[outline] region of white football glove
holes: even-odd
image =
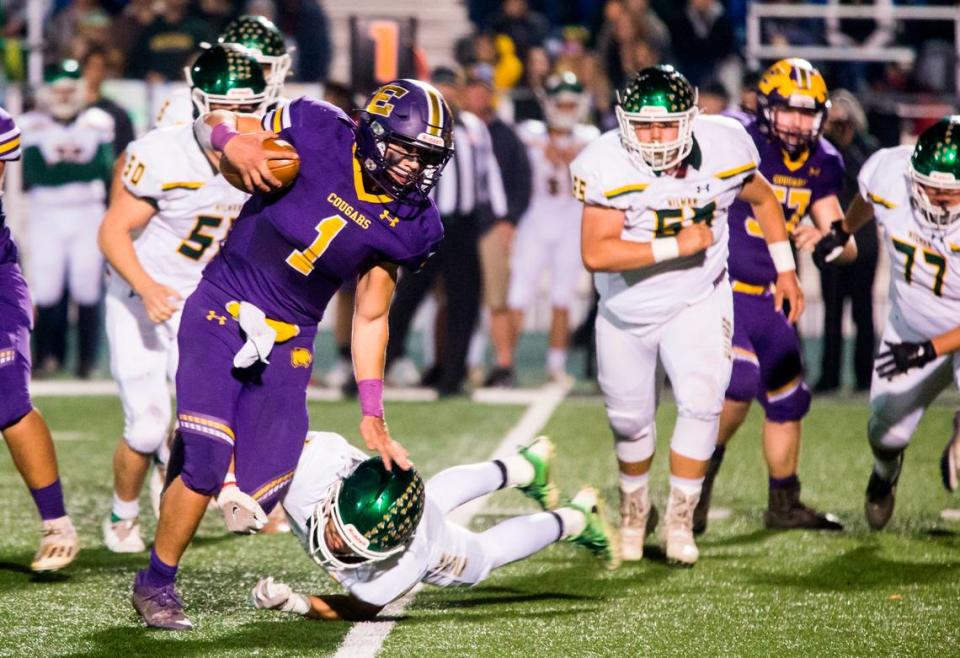
[[[310,604],[307,596],[293,591],[288,584],[274,581],[272,577],[260,579],[251,592],[252,603],[256,609],[269,609],[305,615],[310,609]]]
[[[234,485],[223,486],[217,498],[217,502],[223,516],[225,524],[230,531],[239,534],[253,534],[262,529],[268,521],[268,517],[257,501]]]
[[[242,369],[250,366],[257,362],[270,363],[267,359],[276,341],[277,332],[266,323],[266,317],[263,311],[253,304],[241,301],[238,313],[238,321],[247,338],[246,342],[235,355],[233,362],[234,367]]]

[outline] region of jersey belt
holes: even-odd
[[[282,343],[296,337],[300,332],[300,327],[297,325],[277,320],[266,318],[265,323],[276,332],[276,343]],[[225,306],[226,310],[234,319],[239,321],[239,315],[240,303],[237,301],[229,301]]]
[[[737,280],[733,280],[731,284],[733,292],[756,296],[765,296],[773,293],[774,288],[773,284],[761,285],[750,284]]]

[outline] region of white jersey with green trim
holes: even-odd
[[[907,173],[913,146],[900,146],[881,150],[872,155],[859,171],[858,182],[860,195],[872,206],[891,265],[889,296],[891,303],[891,314],[902,331],[904,326],[916,334],[903,339],[913,341],[931,338],[960,326],[960,222],[944,229],[935,228],[928,224],[913,211]]]
[[[87,108],[69,122],[61,122],[41,110],[28,112],[17,120],[22,134],[21,147],[23,155],[24,179],[32,212],[54,211],[58,208],[80,209],[87,207],[101,208],[105,202],[114,159],[113,147],[114,122],[111,116],[99,108]]]
[[[369,604],[383,606],[397,599],[421,582],[442,586],[472,584],[485,578],[491,567],[480,560],[470,560],[475,569],[467,569],[468,536],[465,530],[447,521],[441,508],[427,494],[423,515],[412,541],[405,551],[383,561],[367,564],[357,568],[329,572],[330,576],[355,597]],[[317,505],[323,501],[331,486],[347,475],[368,456],[352,446],[340,435],[328,432],[309,432],[294,477],[282,503],[294,534],[308,551],[308,522]]]
[[[140,264],[157,281],[173,288],[185,298],[198,284],[204,267],[214,256],[249,195],[231,186],[214,168],[195,139],[192,123],[151,130],[128,145],[121,176],[124,187],[137,197],[148,201],[158,209],[134,244]]]
[[[518,125],[516,132],[526,147],[532,173],[531,200],[525,215],[533,218],[542,217],[547,220],[553,219],[553,215],[560,214],[560,221],[572,214],[578,218],[580,210],[579,204],[573,196],[568,161],[582,150],[585,146],[599,137],[600,133],[596,127],[588,125],[578,125],[569,134],[551,134],[546,124],[542,121],[528,120]]]
[[[657,175],[634,165],[621,145],[619,130],[609,131],[585,148],[571,165],[575,196],[584,204],[620,210],[626,214],[621,238],[628,241],[645,242],[676,235],[680,228],[696,222],[708,222],[715,241],[705,252],[624,272],[598,272],[593,275],[602,311],[618,319],[634,324],[658,324],[667,320],[685,307],[703,300],[725,274],[728,251],[727,213],[745,181],[754,174],[759,163],[759,155],[753,141],[739,122],[721,116],[698,116],[694,121],[694,147],[679,175]]]

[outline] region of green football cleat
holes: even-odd
[[[615,570],[620,566],[621,560],[619,537],[615,531],[607,522],[604,509],[604,502],[598,491],[593,487],[588,486],[580,490],[566,506],[581,512],[586,516],[586,524],[584,530],[579,534],[565,539],[585,548],[603,560],[608,570]]]
[[[545,510],[554,509],[559,501],[559,491],[552,480],[552,464],[555,453],[555,446],[547,436],[540,436],[528,445],[519,448],[518,453],[532,465],[534,470],[534,478],[530,484],[518,488],[527,496],[535,501]]]

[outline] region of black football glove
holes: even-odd
[[[818,268],[822,268],[836,260],[841,254],[851,236],[843,229],[842,220],[836,220],[831,223],[831,230],[816,244],[813,254],[813,260]]]
[[[922,367],[937,357],[935,349],[931,341],[920,343],[905,342],[895,343],[884,341],[888,349],[879,353],[877,357],[876,371],[880,377],[891,379],[895,376],[906,372],[910,369]]]

